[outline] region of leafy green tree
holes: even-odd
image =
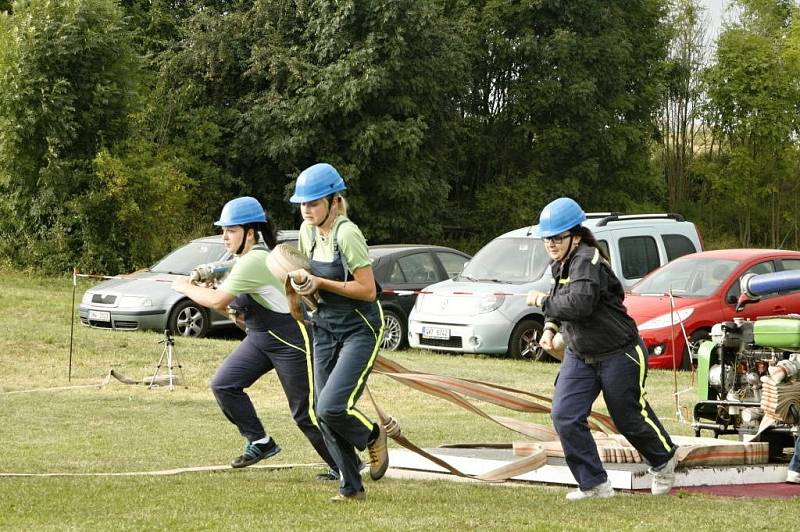
[[[689,199],[696,199],[691,186],[691,166],[701,135],[704,91],[701,76],[709,61],[708,54],[707,17],[703,8],[697,0],[676,0],[671,4],[669,22],[671,37],[669,50],[665,68],[664,93],[658,117],[660,148],[657,155],[667,188],[667,203],[671,210],[681,210]]]
[[[324,160],[337,166],[347,181],[352,212],[372,241],[423,239],[438,234],[438,214],[444,207],[453,170],[448,161],[459,117],[455,102],[464,84],[466,63],[462,42],[452,22],[438,3],[407,0],[384,2],[373,0],[315,0],[290,4],[279,0],[260,0],[247,7],[233,6],[223,12],[207,9],[192,17],[184,28],[186,37],[180,50],[169,56],[165,66],[165,91],[172,99],[171,117],[205,108],[211,124],[220,130],[226,153],[215,159],[219,167],[245,181],[249,187],[235,192],[257,194],[285,226],[298,221],[286,200],[294,178],[306,166]],[[166,129],[174,136],[175,128]]]
[[[0,252],[16,264],[43,268],[53,271],[67,271],[74,265],[90,268],[119,270],[152,259],[139,242],[150,242],[141,232],[170,233],[147,223],[162,221],[161,213],[168,202],[152,200],[165,190],[180,188],[179,172],[158,162],[150,145],[130,147],[123,144],[130,134],[130,110],[136,94],[137,67],[120,8],[112,0],[30,0],[14,3],[14,13],[0,18],[0,242]]]
[[[108,272],[118,272],[151,264],[154,257],[166,252],[185,229],[179,218],[187,209],[186,175],[172,162],[157,156],[149,143],[138,140],[132,140],[116,147],[114,153],[105,149],[101,150],[92,162],[94,185],[82,196],[73,200],[70,206],[79,226],[91,228],[82,232],[81,256],[77,262],[78,266]]]
[[[800,64],[797,60],[798,42],[796,24],[797,9],[789,1],[742,0],[740,22],[727,28],[719,38],[716,64],[708,71],[707,78],[709,99],[708,116],[720,150],[708,176],[720,207],[730,214],[730,219],[736,220],[735,230],[739,243],[744,246],[759,245],[777,247],[786,241],[782,227],[790,218],[796,234],[797,222],[795,200],[800,187],[797,171],[797,133],[800,128],[800,116],[797,104],[800,99]]]
[[[209,5],[230,4],[224,0],[220,2],[191,0],[120,0],[119,4],[126,16],[126,25],[129,30],[135,47],[140,55],[148,62],[156,62],[159,54],[176,46],[181,38],[180,30],[184,21],[196,11],[205,8]]]
[[[505,2],[497,0],[470,1],[478,30],[467,34],[475,51],[470,89],[462,103],[467,131],[464,167],[467,171],[454,187],[454,202],[469,206],[476,197],[481,210],[477,220],[488,220],[492,232],[533,222],[541,206],[560,194],[573,196],[590,210],[629,209],[660,198],[661,189],[649,156],[655,130],[654,115],[660,100],[660,82],[668,35],[662,23],[666,3],[659,0],[632,3],[617,1],[559,2]],[[527,210],[515,208],[521,197],[526,199]],[[497,205],[512,205],[498,218]],[[461,218],[466,218],[469,207],[461,211]]]

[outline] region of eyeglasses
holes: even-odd
[[[565,238],[571,237],[571,233],[567,232],[560,235],[549,237],[544,237],[543,239],[544,243],[548,244],[550,243],[561,244]]]

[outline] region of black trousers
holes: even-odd
[[[238,428],[240,433],[251,442],[265,437],[266,433],[252,402],[244,390],[249,387],[265,374],[274,369],[285,392],[293,419],[320,456],[332,469],[338,469],[326,446],[322,435],[317,425],[313,408],[314,395],[313,376],[310,352],[303,346],[297,346],[297,338],[284,339],[273,332],[256,332],[250,331],[244,340],[225,360],[211,380],[211,389],[224,415]]]
[[[586,363],[567,349],[557,378],[553,400],[551,416],[561,441],[567,464],[581,490],[587,490],[605,482],[608,478],[587,422],[593,404],[598,395],[602,392],[608,411],[619,431],[640,453],[651,466],[659,467],[667,462],[675,454],[676,447],[647,401],[644,387],[647,373],[647,364],[644,347],[641,341],[634,350],[607,357],[593,364]]]

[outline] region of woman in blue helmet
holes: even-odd
[[[228,306],[243,315],[247,334],[243,341],[225,360],[211,380],[211,389],[223,413],[247,440],[242,454],[231,462],[233,468],[247,467],[282,450],[266,431],[245,389],[274,368],[284,390],[295,422],[331,470],[317,477],[321,479],[338,479],[338,469],[315,422],[313,406],[314,390],[311,369],[310,344],[305,325],[291,317],[283,284],[266,268],[265,260],[269,252],[260,239],[271,249],[276,243],[274,230],[259,202],[253,197],[240,197],[227,202],[216,225],[222,228],[224,244],[229,252],[237,257],[232,269],[218,289],[193,284],[186,278],[176,280],[171,287],[200,304],[224,312]]]
[[[549,293],[534,290],[528,293],[528,305],[542,307],[546,322],[540,344],[545,350],[553,350],[553,337],[560,329],[566,341],[566,350],[555,385],[551,416],[561,441],[567,463],[580,488],[567,494],[568,501],[615,495],[586,422],[594,401],[601,391],[611,417],[619,430],[651,466],[653,495],[669,493],[675,479],[676,447],[646,400],[644,387],[647,371],[646,352],[635,323],[623,306],[624,292],[622,286],[612,270],[606,252],[600,247],[589,229],[580,225],[587,218],[580,206],[571,198],[559,198],[544,207],[533,233],[543,239],[546,251],[552,260],[551,266],[553,285]]]
[[[346,217],[346,202],[339,193],[345,189],[345,184],[335,167],[321,162],[308,168],[298,176],[291,202],[299,204],[303,222],[300,231],[299,249],[310,258],[310,272],[299,270],[289,274],[293,280],[301,279],[305,282],[292,284],[301,295],[318,295],[318,308],[312,315],[314,338],[314,374],[317,385],[317,418],[326,442],[341,472],[339,493],[330,500],[335,502],[359,500],[365,497],[360,471],[361,462],[356,450],[369,449],[371,478],[376,481],[383,476],[388,465],[385,428],[379,423],[374,423],[355,407],[374,364],[383,334],[383,313],[377,298],[377,290],[365,240],[358,227]]]

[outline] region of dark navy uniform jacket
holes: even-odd
[[[634,321],[628,314],[623,304],[624,292],[622,285],[607,262],[594,247],[582,242],[563,264],[554,261],[551,265],[553,286],[543,305],[546,320],[559,325],[568,347],[572,352],[589,363],[611,355],[634,350],[639,341],[638,330]]]

